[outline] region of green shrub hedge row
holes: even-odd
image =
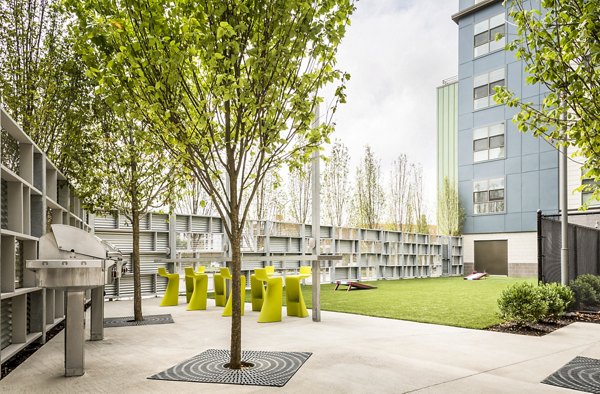
[[[535,323],[544,318],[553,317],[557,317],[563,314],[574,303],[574,293],[570,288],[556,283],[552,283],[539,285],[527,282],[521,282],[509,287],[503,291],[498,301],[498,305],[500,310],[500,317],[508,321],[511,321],[521,325],[528,323]]]

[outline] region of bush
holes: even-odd
[[[573,303],[574,299],[573,291],[569,287],[556,283],[549,283],[538,286],[538,288],[544,301],[548,304],[547,316],[558,317],[564,313]]]
[[[574,308],[578,309],[586,307],[593,307],[600,304],[600,277],[595,275],[587,274],[578,277],[573,281],[571,281],[569,285],[575,296]]]
[[[545,317],[548,311],[548,304],[545,300],[542,293],[536,285],[526,282],[521,282],[509,287],[503,291],[498,301],[498,305],[500,310],[500,317],[506,320],[514,322],[520,325],[528,323],[534,323]]]

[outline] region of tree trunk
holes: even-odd
[[[239,229],[239,218],[237,212],[232,212],[231,222],[232,234],[230,246],[232,253],[232,261],[231,265],[232,275],[232,286],[231,290],[232,304],[231,343],[230,350],[230,360],[229,367],[232,369],[241,369],[242,365],[241,354],[241,335],[242,331],[241,316],[241,243],[241,232]]]
[[[139,203],[137,195],[137,186],[135,176],[132,180],[131,189],[132,226],[133,240],[132,262],[133,264],[134,288],[134,321],[143,321],[142,308],[140,265],[140,218]],[[131,166],[132,174],[137,174],[137,164],[135,160],[131,160]]]

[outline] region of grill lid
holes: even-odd
[[[52,232],[41,238],[40,242],[39,259],[59,259],[65,257],[65,253],[76,254],[76,256],[69,256],[72,258],[92,257],[98,259],[106,259],[110,253],[111,256],[117,254],[117,250],[104,242],[96,236],[76,227],[60,224],[51,224]]]

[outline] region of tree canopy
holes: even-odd
[[[549,89],[541,103],[524,101],[505,88],[498,88],[495,98],[500,102],[520,110],[513,118],[522,132],[531,131],[537,136],[543,136],[558,143],[576,147],[578,155],[585,159],[584,177],[596,180],[587,186],[595,191],[594,197],[600,200],[600,0],[540,0],[541,8],[532,7],[532,2],[521,0],[506,0],[505,5],[509,6],[509,17],[517,26],[517,37],[507,44],[507,49],[514,51],[517,58],[524,61],[528,84],[541,84]]]

